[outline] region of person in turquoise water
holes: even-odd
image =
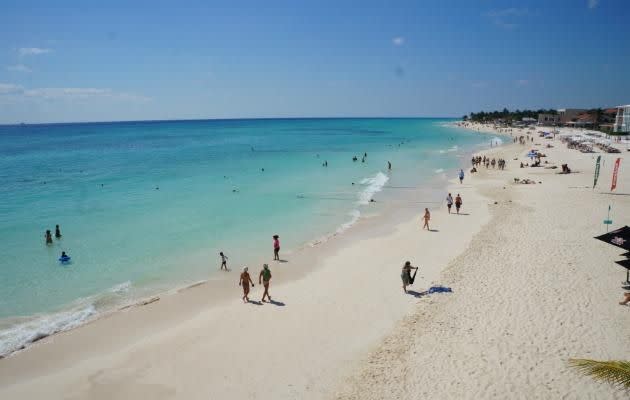
[[[58,240],[59,239],[63,236],[61,234],[59,225],[57,223],[55,230],[55,236]]]
[[[270,302],[271,302],[271,298],[268,291],[269,290],[269,286],[272,275],[270,270],[268,264],[263,264],[263,268],[260,273],[259,276],[259,284],[262,284],[264,287],[264,292],[262,297],[261,302],[265,302],[265,297],[267,297],[269,301]]]
[[[46,245],[52,245],[53,243],[52,235],[50,230],[46,230],[45,237],[45,241]]]
[[[275,260],[279,261],[280,260],[279,255],[280,247],[279,236],[274,234],[273,239],[274,259]]]

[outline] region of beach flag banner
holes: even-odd
[[[617,158],[617,159],[614,166],[613,173],[611,188],[611,191],[614,191],[616,189],[617,183],[618,172],[621,160],[621,158]]]
[[[600,154],[597,158],[596,163],[595,169],[594,180],[593,189],[594,189],[597,183],[600,172],[600,168],[601,156]]]

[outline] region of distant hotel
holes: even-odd
[[[630,133],[630,105],[626,105],[624,106],[620,106],[616,107],[617,111],[613,130],[617,133]]]

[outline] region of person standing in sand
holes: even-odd
[[[273,239],[274,259],[275,260],[279,261],[280,260],[279,255],[280,247],[279,236],[274,234]]]
[[[263,268],[260,273],[259,276],[259,284],[262,284],[264,287],[264,292],[262,297],[261,302],[265,302],[265,297],[267,297],[269,301],[270,302],[271,302],[271,298],[268,291],[269,289],[270,279],[271,281],[272,276],[271,272],[270,272],[268,264],[263,264]]]
[[[423,217],[424,221],[423,229],[425,228],[428,230],[430,230],[429,226],[430,214],[428,208],[425,208],[425,212]]]
[[[417,274],[417,272],[418,268],[411,265],[410,261],[406,261],[402,269],[401,276],[402,281],[403,285],[403,289],[404,293],[407,293],[406,287],[412,284],[413,284],[413,280],[415,279],[415,272],[413,278],[411,275],[411,269],[415,269]]]
[[[459,214],[460,209],[463,203],[460,194],[457,194],[457,195],[455,199],[455,203],[457,214]]]
[[[461,185],[463,182],[464,177],[464,173],[463,169],[460,169],[459,176],[458,175],[459,179]]]
[[[451,208],[453,204],[453,199],[451,193],[448,193],[446,200],[448,211],[449,215],[451,212]]]
[[[250,289],[249,285],[251,284],[252,288],[254,285],[248,272],[248,268],[247,267],[243,267],[243,271],[240,275],[239,286],[242,286],[243,290],[243,302],[247,303],[250,301],[248,297],[249,291],[250,293]]]
[[[226,269],[225,270],[225,271],[229,271],[227,267],[227,261],[228,257],[222,252],[220,252],[221,261],[220,270]]]

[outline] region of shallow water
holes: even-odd
[[[232,266],[271,257],[271,235],[280,234],[283,253],[348,228],[364,212],[376,212],[370,199],[388,199],[383,187],[435,186],[441,179],[454,178],[458,167],[469,164],[462,155],[490,142],[488,137],[448,126],[445,119],[281,119],[273,120],[229,120],[0,126],[0,306],[0,355],[36,337],[73,327],[99,313],[153,293],[207,277],[219,268],[218,251],[225,251]],[[55,224],[60,224],[63,237],[50,246],[44,245],[44,230],[54,230]],[[64,250],[72,257],[71,263],[62,266],[57,259]],[[437,193],[426,201],[441,201],[441,193]],[[387,171],[387,160],[392,162],[393,170]]]

